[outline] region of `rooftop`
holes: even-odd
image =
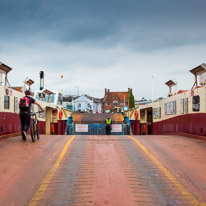
[[[128,98],[129,94],[128,92],[107,92],[105,95],[104,102],[110,102],[114,100],[116,100],[120,102],[128,102]]]

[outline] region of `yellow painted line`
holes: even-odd
[[[138,140],[130,136],[127,136],[131,139],[142,149],[145,153],[155,164],[165,175],[176,187],[181,193],[184,197],[188,199],[192,204],[192,205],[196,205],[200,206],[206,205],[206,203],[200,203],[194,196],[173,176],[171,172],[164,167],[157,158],[150,153]]]
[[[56,161],[49,172],[48,172],[46,176],[41,183],[41,184],[37,191],[28,204],[28,206],[36,206],[43,195],[49,184],[53,176],[60,164],[71,143],[72,141],[76,136],[77,135],[73,136],[68,140],[64,146],[64,147],[61,152]]]

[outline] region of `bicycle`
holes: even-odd
[[[36,136],[37,134],[37,139],[41,138],[40,137],[39,130],[39,126],[37,116],[36,114],[41,112],[33,112],[35,113],[31,113],[30,116],[34,116],[33,120],[30,127],[31,134],[31,138],[33,142],[35,142]]]

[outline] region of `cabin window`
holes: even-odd
[[[58,98],[58,104],[62,105],[63,101],[63,95],[59,93]]]
[[[153,108],[153,119],[157,119],[161,118],[161,107],[157,108]]]
[[[8,96],[4,96],[4,109],[9,109],[10,107],[10,97]]]
[[[81,108],[81,103],[78,103],[78,108]]]
[[[55,103],[55,100],[56,94],[54,93],[50,95],[50,103]]]
[[[172,101],[172,102],[165,103],[164,110],[165,108],[165,115],[172,115],[176,114],[176,101]]]
[[[192,107],[193,111],[200,111],[200,96],[193,96],[192,103]]]
[[[187,114],[188,112],[188,98],[184,98],[184,114]]]
[[[124,106],[124,102],[119,104],[121,105],[119,106]]]
[[[118,101],[113,101],[113,105],[116,106],[118,105]]]
[[[184,99],[180,99],[180,110],[181,114],[184,114]]]
[[[46,94],[45,97],[45,102],[49,103],[49,95]]]
[[[17,113],[18,113],[18,105],[19,107],[18,102],[18,97],[14,97],[14,112]]]

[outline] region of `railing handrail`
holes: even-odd
[[[74,134],[79,135],[77,134],[84,135],[104,135],[106,134],[105,129],[105,124],[85,124],[88,125],[88,131],[86,132],[75,132],[76,128],[75,126],[80,124],[75,124],[71,123],[73,124],[67,124],[65,132],[65,136],[67,134],[72,135],[76,135]],[[111,132],[111,135],[123,135],[127,134],[128,126],[128,124],[112,124],[115,125],[122,125],[122,131],[120,132]]]

